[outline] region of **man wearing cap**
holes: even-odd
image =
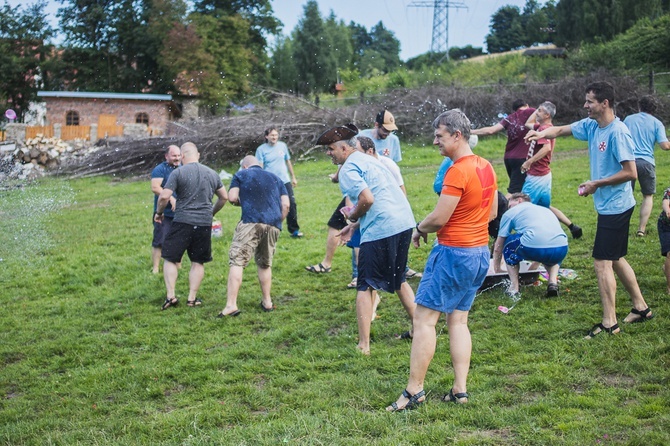
[[[402,158],[400,145],[398,137],[392,133],[398,129],[395,123],[394,117],[388,110],[383,110],[377,114],[374,128],[360,131],[360,135],[368,137],[372,139],[375,145],[377,154],[391,158],[396,163],[400,162]]]
[[[350,211],[344,210],[349,223],[340,233],[342,241],[347,241],[355,229],[360,227],[361,233],[358,273],[356,307],[359,335],[358,350],[365,355],[370,354],[370,328],[374,303],[372,289],[392,293],[397,293],[408,315],[413,318],[415,305],[413,291],[405,280],[405,272],[408,250],[415,223],[410,205],[390,171],[382,165],[380,161],[357,150],[356,145],[356,129],[351,127],[336,127],[323,133],[317,140],[317,144],[327,146],[327,153],[335,165],[340,165],[339,182],[342,193],[348,196],[354,205]]]
[[[472,130],[472,135],[482,136],[493,135],[505,130],[507,133],[507,141],[504,154],[504,162],[508,176],[510,180],[507,191],[509,195],[522,191],[526,175],[521,168],[526,159],[531,144],[524,139],[529,130],[525,125],[530,115],[534,113],[535,109],[530,107],[524,100],[516,99],[512,105],[514,112],[504,118],[498,123],[492,126]]]

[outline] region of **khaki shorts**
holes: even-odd
[[[280,231],[279,229],[273,226],[262,223],[247,223],[239,222],[235,230],[229,253],[229,266],[247,267],[253,255],[258,268],[267,268],[271,267],[276,244]]]

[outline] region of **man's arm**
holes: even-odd
[[[502,271],[502,251],[507,237],[498,236],[494,244],[493,258],[492,260],[495,272],[498,273]]]
[[[290,201],[288,195],[281,195],[282,216],[282,222],[287,216],[289,211],[290,205]]]
[[[161,185],[163,180],[163,178],[151,178],[151,189],[153,193],[158,197],[161,193],[163,189]]]
[[[522,173],[528,172],[533,164],[546,156],[551,152],[551,144],[544,144],[532,157],[528,159],[522,164],[521,169]]]
[[[290,160],[286,160],[287,167],[291,176],[292,180],[292,182],[291,180],[293,186],[297,186],[298,182],[294,172],[293,166]]]
[[[637,171],[635,161],[623,161],[621,163],[622,169],[613,175],[602,179],[589,181],[583,183],[578,187],[583,187],[584,195],[589,195],[594,193],[599,187],[614,185],[637,179]]]
[[[660,142],[659,144],[662,150],[666,150],[664,151],[670,150],[670,141]]]
[[[490,209],[489,218],[489,222],[493,221],[498,215],[498,202],[499,198],[497,189],[492,193],[494,194],[493,201],[493,202]]]
[[[554,139],[561,136],[567,136],[572,135],[571,125],[565,125],[563,126],[555,126],[549,127],[539,132],[534,130],[530,130],[526,135],[524,139],[527,141],[534,141],[545,138],[548,139]]]
[[[537,122],[537,108],[529,117],[525,123],[525,127],[533,131]]]
[[[163,213],[169,201],[172,196],[173,192],[171,189],[163,188],[158,198],[156,212],[154,216],[154,221],[161,223],[163,219]]]
[[[353,220],[355,221],[361,218],[371,207],[374,202],[374,197],[369,188],[365,188],[359,195],[357,204],[352,213],[348,216],[349,220]]]
[[[229,191],[228,192],[228,200],[232,205],[236,206],[240,206],[239,197],[239,187],[231,187]]]
[[[224,186],[215,191],[215,193],[218,198],[213,207],[212,216],[216,215],[224,206],[228,198],[227,193]]]
[[[486,136],[495,134],[500,132],[504,130],[504,128],[500,123],[494,124],[496,125],[471,130],[471,134],[477,135],[480,136]]]
[[[441,194],[437,203],[435,209],[416,225],[412,238],[413,245],[418,248],[420,245],[420,239],[423,238],[425,244],[427,241],[427,234],[438,231],[443,226],[447,223],[459,202],[461,197],[444,194]]]

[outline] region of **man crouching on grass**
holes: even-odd
[[[435,139],[433,144],[439,146],[440,154],[451,158],[454,164],[446,171],[440,196],[434,210],[417,224],[412,239],[414,246],[418,248],[422,238],[427,243],[427,233],[437,232],[437,244],[430,253],[417,293],[413,324],[414,331],[411,351],[409,381],[401,396],[385,410],[393,412],[416,408],[425,401],[424,379],[436,347],[436,326],[441,313],[446,313],[449,337],[450,351],[454,373],[453,387],[443,398],[444,402],[464,403],[468,401],[466,382],[469,371],[472,346],[468,324],[468,315],[477,291],[486,277],[489,265],[488,232],[488,223],[497,216],[497,181],[495,173],[489,162],[473,153],[468,143],[471,124],[465,114],[457,108],[440,114],[433,123]]]
[[[355,149],[357,129],[352,125],[329,129],[318,138],[317,145],[325,145],[334,165],[340,165],[339,182],[342,193],[348,196],[354,204],[354,208],[344,213],[350,223],[340,232],[342,242],[348,241],[356,228],[360,227],[361,235],[358,269],[356,308],[359,336],[358,350],[365,355],[370,355],[370,329],[373,312],[373,289],[397,294],[411,319],[414,313],[414,292],[404,279],[410,241],[415,221],[408,201],[392,174],[379,160]]]

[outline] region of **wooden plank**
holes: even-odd
[[[61,139],[66,140],[83,139],[88,140],[90,137],[90,126],[63,126],[61,132]]]
[[[53,126],[27,126],[26,129],[26,139],[31,139],[37,137],[38,134],[41,134],[43,137],[50,138],[54,136],[54,131]]]

